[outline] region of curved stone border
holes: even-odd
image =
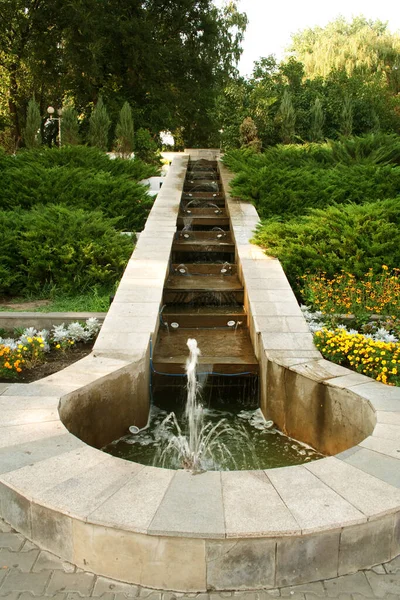
[[[153,468],[117,459],[85,444],[73,434],[98,447],[122,433],[130,423],[144,424],[147,413],[149,336],[157,330],[159,309],[187,157],[181,156],[175,160],[137,245],[95,346],[94,353],[57,374],[35,383],[10,385],[0,397],[0,514],[13,526],[42,547],[83,568],[105,576],[154,588],[187,591],[272,588],[329,578],[391,559],[400,553],[400,452],[400,391],[336,368],[322,359],[313,347],[307,330],[288,336],[299,313],[279,314],[278,310],[296,310],[292,299],[278,287],[263,288],[260,301],[251,281],[262,281],[258,272],[261,264],[271,270],[263,280],[267,287],[274,279],[282,281],[280,265],[247,242],[256,222],[252,206],[228,199],[240,264],[248,293],[252,330],[258,353],[269,373],[277,368],[285,381],[288,373],[364,400],[377,416],[372,434],[349,451],[305,465],[264,471],[210,472],[194,476],[187,472]],[[264,381],[264,409],[269,411],[269,398],[280,398]],[[278,332],[268,331],[273,321],[261,317],[282,316]],[[227,190],[227,173],[222,169]],[[291,380],[285,385],[301,385]]]

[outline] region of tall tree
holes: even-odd
[[[350,75],[354,73],[381,73],[394,93],[398,93],[400,89],[400,34],[389,32],[387,24],[379,20],[373,21],[359,15],[349,22],[340,17],[323,28],[306,29],[292,36],[292,44],[290,48],[298,60],[304,63],[305,73],[310,77],[327,76],[331,70],[338,70],[343,69]]]
[[[93,110],[90,118],[88,140],[90,145],[97,147],[106,152],[108,148],[108,135],[111,122],[101,96],[100,95],[98,102]]]
[[[341,125],[340,129],[342,134],[347,137],[351,136],[353,129],[353,104],[351,96],[347,93],[344,98],[342,111],[341,114]]]
[[[323,138],[323,133],[324,117],[321,100],[317,97],[311,109],[311,118],[310,137],[311,141],[316,142],[320,142]]]
[[[60,123],[60,131],[61,135],[60,137],[63,145],[76,145],[80,143],[79,125],[77,112],[72,105],[68,105],[65,107],[63,107],[61,120]]]
[[[28,104],[26,121],[26,125],[24,133],[24,138],[25,144],[28,149],[37,148],[41,143],[41,135],[40,131],[41,123],[41,117],[39,107],[35,100],[31,99]]]
[[[119,122],[117,124],[115,134],[116,134],[115,145],[116,151],[120,153],[123,157],[128,158],[133,151],[134,143],[134,125],[133,121],[132,110],[128,102],[125,102],[120,112]]]
[[[282,140],[284,144],[288,144],[294,141],[295,132],[296,114],[293,105],[290,93],[286,88],[283,95],[279,110],[279,115],[280,119]]]

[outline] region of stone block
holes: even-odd
[[[388,386],[378,382],[369,380],[371,382],[358,385],[351,386],[352,391],[371,402],[375,410],[386,411],[396,411],[400,410],[400,388]]]
[[[400,426],[400,406],[398,412],[382,411],[378,411],[376,412],[377,422],[380,423],[385,423],[387,424]]]
[[[361,596],[366,598],[371,597],[371,589],[364,573],[360,572],[358,573],[350,574],[333,579],[324,581],[324,585],[329,597],[342,599],[346,593],[350,599],[352,598],[351,594],[356,592],[360,594]]]
[[[184,591],[188,593],[206,591],[206,576],[205,541],[198,539],[149,536],[107,527],[99,527],[82,522],[74,521],[74,563],[93,572],[101,573],[106,577],[157,589]],[[136,506],[132,500],[131,507]]]
[[[174,476],[148,529],[149,534],[169,535],[211,538],[225,537],[225,528],[222,496],[221,473],[212,471],[199,474],[194,474],[184,471],[177,471]]]
[[[396,443],[400,445],[400,425],[392,424],[381,423],[377,423],[372,435],[375,437],[381,438],[387,440],[392,440],[396,442]]]
[[[130,478],[143,469],[142,465],[123,460],[117,460],[108,454],[103,454],[104,460],[78,474],[73,474],[57,485],[45,489],[36,495],[41,504],[55,507],[64,514],[76,516],[84,519],[122,488]]]
[[[82,442],[67,432],[66,434],[50,437],[12,446],[12,451],[8,448],[0,448],[0,473],[4,473],[18,469],[49,458],[84,446]]]
[[[72,562],[73,556],[72,523],[71,518],[57,511],[52,510],[49,508],[32,503],[31,513],[32,527],[32,538],[41,548],[52,552],[58,556],[62,556],[64,560]]]
[[[264,316],[294,316],[301,317],[302,315],[300,308],[295,300],[283,302],[279,302],[257,301],[253,300],[253,295],[249,303],[251,315]]]
[[[272,483],[301,528],[303,532],[313,532],[336,528],[359,523],[365,521],[365,516],[341,496],[315,476],[303,466],[290,467],[271,469],[267,471],[268,476]]]
[[[274,588],[276,539],[268,539],[244,540],[240,539],[229,541],[206,541],[207,585],[208,589],[217,590],[235,590],[269,588]]]
[[[339,455],[310,463],[304,466],[321,480],[369,518],[375,516],[393,512],[400,504],[400,491],[373,475],[360,468],[355,462],[360,450],[355,452],[344,453],[344,459]]]
[[[90,522],[146,533],[160,505],[174,475],[175,471],[150,467],[139,468],[136,473],[127,479],[125,485],[118,490],[100,506],[90,514]]]
[[[390,560],[395,526],[394,514],[380,519],[352,527],[347,527],[342,530],[340,541],[338,574],[342,575],[358,571],[386,561]]]
[[[15,408],[3,409],[0,413],[0,427],[21,425],[28,424],[42,423],[52,421],[58,421],[59,417],[57,407],[48,407],[50,408],[27,409],[19,409]]]
[[[282,535],[287,535],[299,531],[298,524],[263,471],[232,471],[222,473],[222,483],[226,530],[226,537],[252,537]]]
[[[32,537],[31,532],[31,516],[30,512],[31,508],[31,504],[29,500],[22,495],[0,482],[0,515],[5,520],[20,533],[30,538]]]
[[[296,538],[283,538],[278,540],[277,545],[276,570],[276,586],[281,587],[332,578],[337,576],[337,570],[339,546],[340,531],[336,531],[312,536],[303,536]]]
[[[378,453],[392,457],[396,459],[400,458],[400,449],[399,445],[396,441],[392,440],[384,440],[386,439],[370,436],[359,442],[358,447],[366,448],[374,451]]]
[[[396,497],[400,507],[400,458],[393,458],[371,450],[361,447],[358,452],[346,458],[345,462],[354,466],[358,469],[372,475],[376,478],[387,483],[391,486],[398,488],[397,492],[392,490],[388,489],[388,500],[392,505]],[[383,505],[386,505],[385,498],[382,498]]]

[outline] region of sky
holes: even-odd
[[[253,67],[253,62],[263,56],[274,54],[279,59],[283,58],[285,48],[290,44],[291,34],[307,28],[312,28],[318,25],[323,27],[342,14],[348,21],[354,16],[362,15],[369,19],[388,22],[388,27],[391,32],[400,31],[400,3],[396,0],[249,0],[238,0],[238,7],[240,11],[246,13],[249,21],[243,45],[244,50],[238,66],[241,75],[250,75]],[[225,0],[215,0],[216,4],[220,6]]]

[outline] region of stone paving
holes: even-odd
[[[225,592],[216,592],[193,594],[185,594],[153,590],[101,577],[79,569],[70,563],[64,562],[52,554],[42,550],[10,527],[0,519],[0,598],[10,600],[38,600],[43,599],[64,600],[79,600],[83,598],[94,598],[100,600],[125,600],[131,598],[151,600],[183,600],[196,598],[198,600],[223,600],[229,598],[241,600],[268,600],[272,598],[289,598],[293,600],[315,600],[319,598],[328,598],[340,600],[356,600],[371,599],[400,600],[400,556],[385,564],[347,576],[301,585],[272,590]]]

